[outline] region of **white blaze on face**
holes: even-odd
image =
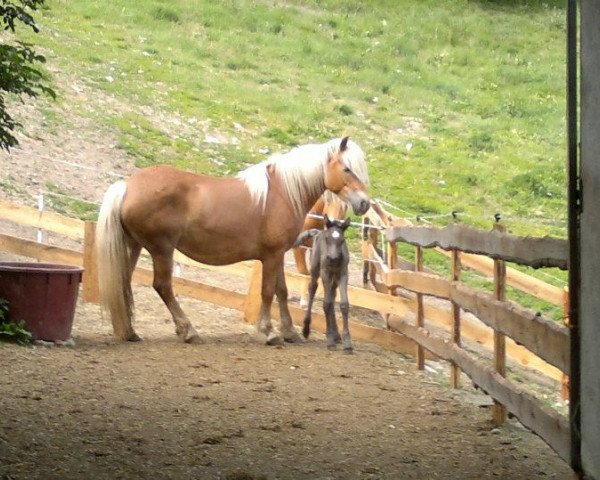
[[[332,237],[336,239],[340,237],[340,233],[338,231],[334,231],[333,233],[332,231]]]

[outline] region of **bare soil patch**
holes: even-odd
[[[442,386],[439,375],[416,371],[411,360],[377,347],[358,343],[355,355],[327,350],[322,335],[301,344],[278,348],[266,347],[251,326],[239,322],[241,313],[184,298],[181,303],[205,341],[204,345],[186,345],[177,340],[166,310],[152,289],[138,286],[135,291],[137,306],[137,331],[145,340],[138,344],[114,342],[109,324],[96,305],[79,303],[73,330],[74,347],[22,347],[0,343],[3,414],[0,418],[0,479],[122,478],[321,479],[373,478],[382,479],[481,479],[485,478],[524,479],[566,478],[570,469],[538,438],[513,421],[498,430],[490,425],[489,398],[469,388],[455,392]]]

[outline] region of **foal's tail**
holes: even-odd
[[[133,333],[131,322],[133,310],[133,300],[131,292],[130,279],[131,262],[130,254],[126,240],[126,233],[122,225],[120,217],[120,210],[127,188],[125,181],[118,181],[109,187],[105,195],[99,214],[96,232],[96,247],[97,251],[99,284],[102,307],[109,312],[115,337],[122,340],[129,340]]]
[[[310,229],[300,233],[296,239],[292,247],[298,247],[304,243],[307,240],[317,235],[322,231],[318,229]]]

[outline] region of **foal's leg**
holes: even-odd
[[[292,343],[299,342],[300,338],[293,325],[292,319],[289,310],[287,301],[288,299],[288,292],[285,280],[284,263],[282,261],[277,272],[276,287],[275,291],[279,305],[280,315],[280,331],[285,341]]]
[[[335,348],[336,344],[341,342],[335,319],[335,313],[334,309],[335,299],[335,290],[336,286],[332,278],[326,272],[322,272],[322,279],[324,291],[323,307],[326,319],[326,331],[327,347],[331,349]]]
[[[171,314],[176,327],[176,333],[183,338],[186,343],[201,343],[200,337],[181,308],[177,300],[174,295],[172,285],[173,261],[173,249],[172,251],[159,253],[151,252],[153,261],[154,277],[153,286],[167,307]]]
[[[312,307],[317,288],[318,288],[318,270],[316,274],[311,272],[311,276],[308,288],[308,297],[307,308],[303,322],[303,328],[302,332],[304,337],[308,338],[310,334],[310,328]]]
[[[352,353],[353,349],[349,328],[348,313],[349,315],[348,286],[348,273],[344,272],[341,276],[339,284],[340,300],[340,309],[342,314],[343,322],[342,340],[344,351],[348,353]]]

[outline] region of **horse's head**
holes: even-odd
[[[344,257],[344,248],[345,240],[344,233],[350,224],[350,220],[349,218],[344,221],[335,219],[330,219],[325,213],[324,218],[326,229],[321,232],[323,245],[323,252],[326,256],[327,261],[331,264],[336,264],[342,261]]]
[[[360,215],[366,213],[370,206],[370,201],[366,191],[366,186],[348,166],[343,159],[343,154],[348,145],[348,137],[344,137],[341,141],[339,148],[329,154],[326,167],[325,176],[325,187],[329,190],[335,193],[343,200],[349,203],[352,207],[355,214]]]

